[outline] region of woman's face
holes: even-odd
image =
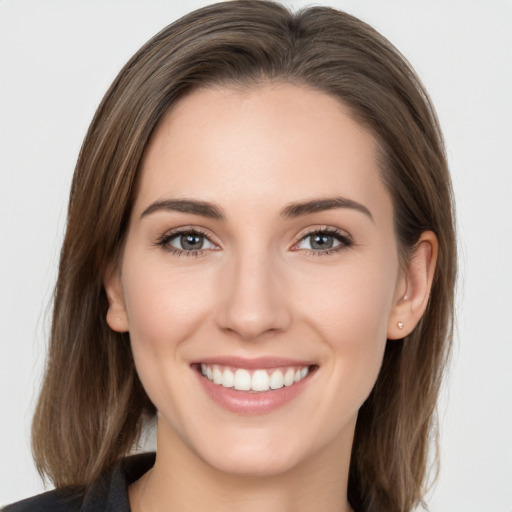
[[[159,412],[158,448],[203,462],[224,472],[258,475],[282,473],[312,459],[326,460],[350,450],[357,413],[377,379],[390,326],[395,323],[393,308],[405,291],[394,238],[392,202],[379,176],[374,137],[348,116],[346,108],[331,96],[302,87],[284,84],[237,90],[219,87],[194,91],[172,107],[156,129],[144,157],[120,269],[106,284],[111,304],[109,323],[114,329],[129,331],[139,378]]]

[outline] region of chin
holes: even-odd
[[[226,450],[222,450],[221,453],[205,453],[202,458],[212,467],[218,471],[235,476],[258,478],[273,477],[284,474],[291,471],[301,463],[301,456],[297,452],[280,450],[267,449],[260,446],[246,446],[232,446]]]
[[[221,423],[210,425],[210,429],[204,429],[204,422],[189,424],[187,429],[176,428],[159,414],[158,433],[158,452],[168,453],[170,457],[178,457],[189,460],[196,467],[206,466],[218,472],[235,476],[260,478],[280,475],[292,470],[309,456],[309,449],[314,443],[295,432],[291,433],[286,426],[277,427],[273,422],[257,427],[241,421],[237,425]]]

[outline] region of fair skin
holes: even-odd
[[[288,84],[269,84],[242,90],[218,87],[197,90],[176,103],[161,120],[145,152],[121,262],[104,280],[110,305],[106,320],[114,331],[129,332],[137,371],[148,394],[158,410],[157,458],[154,468],[129,488],[132,511],[195,511],[205,507],[217,511],[350,511],[346,495],[349,463],[357,412],[371,390],[380,369],[386,340],[404,337],[414,328],[426,306],[438,247],[434,234],[424,233],[406,268],[399,264],[393,226],[393,206],[375,160],[376,142],[370,133],[354,121],[339,100],[323,93]],[[200,374],[202,362],[221,371],[246,369],[252,376],[258,367],[265,374],[307,368],[306,377],[274,391],[230,390]]]

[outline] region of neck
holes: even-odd
[[[285,472],[268,475],[241,475],[220,471],[206,463],[181,442],[169,442],[168,437],[160,434],[166,428],[159,425],[157,456],[155,466],[139,480],[130,486],[129,493],[132,512],[160,512],[178,510],[182,512],[193,512],[206,508],[220,512],[260,512],[264,510],[268,512],[309,512],[319,510],[327,512],[347,512],[351,510],[346,497],[352,437],[336,439],[321,452],[297,464]]]

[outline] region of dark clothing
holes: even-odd
[[[154,465],[155,459],[155,453],[145,453],[128,457],[120,461],[118,465],[111,471],[106,473],[83,494],[71,488],[63,488],[50,491],[7,506],[1,512],[131,512],[128,497],[128,486],[138,479]]]

